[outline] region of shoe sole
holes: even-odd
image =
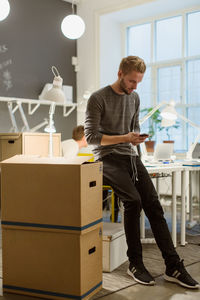
[[[164,274],[164,276],[163,276],[165,280],[171,282],[176,283],[184,287],[190,288],[191,289],[195,289],[199,288],[199,284],[194,286],[191,286],[184,283],[180,281],[176,278],[168,276],[169,275]]]
[[[155,285],[155,281],[147,282],[149,283],[138,280],[140,279],[135,278],[132,272],[128,269],[127,272],[128,275],[130,276],[137,282],[144,285],[152,285],[150,286]]]

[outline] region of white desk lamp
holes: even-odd
[[[55,104],[56,106],[55,102],[52,102],[52,103],[49,110],[49,122],[47,126],[45,127],[44,131],[49,133],[49,157],[52,158],[53,156],[53,133],[57,132],[56,131],[54,124],[53,117],[55,110]]]

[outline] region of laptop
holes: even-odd
[[[171,160],[171,156],[173,155],[173,150],[174,146],[173,143],[159,143],[161,144],[157,144],[155,148],[154,155],[154,161],[164,161]]]
[[[193,151],[192,156],[193,159],[200,159],[200,143],[197,143]]]

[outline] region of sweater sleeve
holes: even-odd
[[[139,116],[140,108],[140,99],[137,93],[136,102],[136,108],[135,119],[133,131],[136,132],[140,132]]]
[[[101,101],[93,94],[88,101],[86,112],[85,127],[85,136],[88,144],[99,145],[101,144],[102,135],[103,135],[99,130],[102,111],[103,109]]]

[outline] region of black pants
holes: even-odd
[[[135,265],[142,263],[142,247],[140,239],[140,217],[141,209],[143,208],[145,213],[149,220],[155,239],[167,266],[172,266],[176,261],[180,260],[178,255],[174,247],[166,221],[164,217],[164,213],[159,201],[158,196],[151,179],[146,169],[138,156],[134,157],[115,154],[110,154],[102,158],[103,164],[103,185],[111,185],[117,195],[123,203],[124,207],[124,225],[128,249],[127,253],[130,263]]]

